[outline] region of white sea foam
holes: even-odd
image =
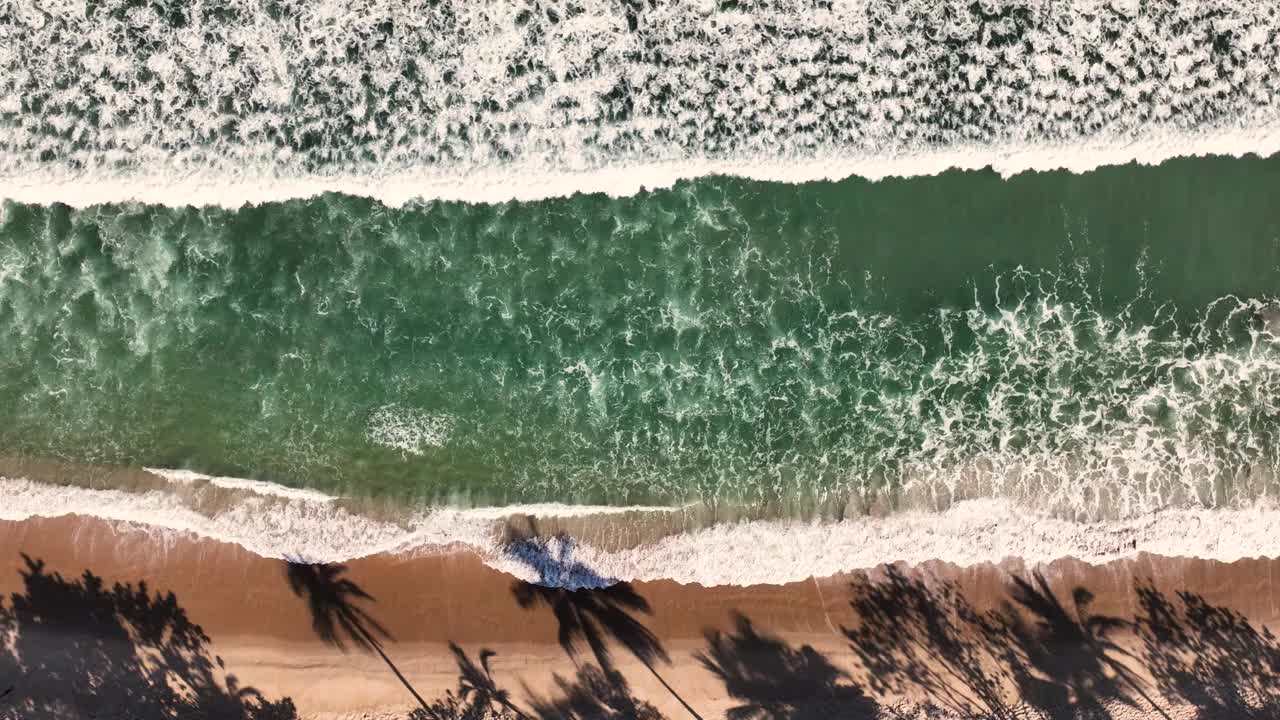
[[[1155,163],[1179,155],[1275,153],[1280,145],[1280,7],[1269,0],[1195,0],[1163,4],[1092,0],[759,0],[722,8],[691,0],[658,3],[370,0],[241,0],[185,6],[165,14],[120,0],[103,0],[87,15],[47,0],[26,4],[0,32],[0,195],[28,202],[89,204],[132,199],[157,203],[231,206],[341,191],[398,205],[415,198],[525,199],[587,191],[626,194],[709,173],[798,182],[858,175],[874,178],[990,166],[1002,173],[1062,168],[1078,171],[1128,161]]]
[[[898,561],[913,563],[937,560],[966,565],[1018,557],[1033,563],[1069,556],[1098,564],[1142,552],[1228,561],[1246,557],[1280,556],[1280,509],[1266,502],[1244,510],[1170,510],[1124,521],[1080,523],[1046,517],[1007,501],[969,500],[941,513],[909,512],[882,518],[860,518],[837,522],[753,521],[719,525],[674,535],[632,549],[606,550],[565,538],[504,543],[494,513],[447,509],[424,510],[404,525],[362,517],[331,503],[300,497],[247,496],[240,502],[209,517],[188,508],[177,496],[158,491],[142,493],[48,485],[19,479],[0,479],[0,521],[79,514],[121,522],[121,532],[150,532],[161,542],[182,532],[236,544],[267,558],[303,558],[312,562],[336,562],[371,554],[427,552],[447,548],[468,548],[478,553],[489,565],[526,580],[569,587],[599,586],[618,581],[669,579],[707,585],[741,585],[790,582]]]
[[[1156,165],[1178,157],[1267,157],[1280,153],[1280,120],[1270,119],[1256,127],[1153,132],[1143,137],[1093,137],[1076,141],[1032,144],[973,145],[943,149],[902,150],[893,154],[854,156],[834,152],[823,158],[686,159],[657,162],[621,159],[610,166],[573,171],[541,163],[511,164],[494,168],[387,170],[369,167],[362,172],[334,172],[290,175],[269,170],[224,172],[194,171],[159,158],[145,169],[128,172],[66,173],[54,168],[32,167],[6,174],[0,161],[0,198],[31,204],[61,203],[80,208],[111,203],[138,202],[168,206],[211,206],[228,208],[311,197],[331,192],[375,199],[392,208],[420,200],[452,200],[479,203],[538,200],[582,193],[600,193],[615,197],[668,188],[681,181],[710,176],[732,176],[755,180],[796,184],[859,177],[874,180],[896,177],[933,176],[949,170],[978,170],[990,168],[1005,178],[1024,172],[1064,170],[1081,174],[1101,167],[1131,163]]]
[[[469,518],[492,520],[507,518],[517,514],[545,517],[563,518],[633,513],[678,512],[685,508],[665,506],[634,505],[626,506],[600,505],[576,505],[561,503],[530,503],[516,505],[475,507],[452,511]],[[285,486],[267,481],[208,475],[189,470],[176,469],[142,468],[172,483],[189,484],[202,481],[218,487],[246,491],[266,497],[276,497],[318,503],[330,503],[340,498],[317,490]]]
[[[687,508],[667,506],[641,505],[579,505],[547,502],[514,505],[473,507],[454,511],[468,518],[488,520],[499,520],[519,514],[541,517],[565,518],[640,513],[679,512]],[[276,497],[320,503],[330,503],[340,498],[317,490],[291,487],[266,481],[220,476],[213,476],[189,470],[179,469],[142,468],[146,471],[173,483],[190,484],[201,481],[222,488],[248,491],[261,496]]]
[[[337,499],[318,491],[302,488],[294,488],[264,481],[230,477],[208,475],[189,470],[171,469],[143,468],[148,472],[159,476],[173,483],[189,484],[202,481],[221,488],[249,491],[261,495],[319,502],[330,502]]]
[[[560,503],[531,503],[509,506],[495,506],[472,508],[460,511],[468,517],[497,520],[511,517],[518,514],[539,517],[564,518],[620,515],[634,513],[676,513],[686,509],[681,507],[636,505],[624,506],[590,505],[575,505]]]
[[[1019,558],[1035,564],[1069,556],[1093,563],[1102,563],[1143,552],[1229,561],[1245,557],[1274,556],[1280,551],[1280,511],[1268,505],[1240,511],[1189,510],[1160,512],[1141,519],[1101,523],[1080,523],[1044,517],[1003,500],[966,501],[942,513],[917,512],[833,522],[760,521],[725,524],[665,538],[651,545],[609,552],[583,544],[554,539],[522,552],[505,551],[491,558],[488,563],[526,580],[575,587],[598,585],[614,581],[667,579],[706,585],[743,585],[792,582],[900,561],[915,564],[937,559],[963,566]]]
[[[366,429],[366,436],[372,443],[399,450],[403,453],[421,455],[427,449],[443,446],[453,426],[453,419],[447,416],[435,415],[419,409],[390,404],[376,409],[369,417]]]

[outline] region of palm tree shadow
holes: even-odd
[[[269,702],[259,690],[242,685],[234,675],[226,673],[222,660],[211,652],[211,640],[200,626],[192,622],[174,594],[153,592],[145,582],[108,584],[89,570],[73,580],[47,570],[45,564],[24,554],[23,593],[13,593],[7,606],[0,602],[0,675],[8,688],[0,694],[0,705],[17,715],[0,714],[25,720],[50,720],[79,717],[126,717],[141,720],[169,720],[176,717],[204,717],[231,720],[297,720],[297,712],[290,698]]]
[[[867,671],[869,685],[877,692],[914,690],[944,701],[947,714],[972,717],[965,701],[977,701],[982,717],[1023,718],[1021,713],[998,702],[1006,681],[1031,712],[1043,718],[1109,718],[1116,703],[1129,706],[1128,714],[1170,717],[1157,701],[1184,702],[1196,708],[1195,717],[1260,720],[1280,717],[1280,640],[1267,628],[1255,628],[1241,612],[1208,603],[1202,596],[1182,590],[1172,600],[1149,584],[1137,588],[1138,615],[1130,621],[1093,612],[1094,595],[1082,586],[1074,589],[1065,603],[1041,573],[1010,580],[1008,600],[996,610],[979,614],[949,583],[932,589],[892,568],[887,582],[855,584],[854,606],[860,626],[845,632]],[[1127,651],[1123,643],[1136,638],[1141,649]]]
[[[615,641],[637,658],[664,687],[692,716],[701,720],[697,712],[668,684],[655,667],[656,662],[670,663],[670,658],[655,634],[632,614],[651,614],[651,605],[628,583],[604,578],[585,565],[573,559],[574,541],[566,535],[559,535],[546,542],[538,538],[535,525],[529,532],[518,534],[508,541],[507,552],[535,570],[539,577],[535,582],[518,581],[512,585],[512,593],[520,607],[528,609],[544,606],[550,609],[558,622],[558,643],[576,663],[583,645],[589,648],[605,677],[619,676],[609,645]],[[570,590],[560,585],[566,581],[579,585],[580,589]]]
[[[730,720],[823,720],[827,718],[875,718],[880,716],[879,704],[850,681],[848,674],[838,669],[825,657],[810,646],[792,647],[779,638],[759,633],[747,616],[734,612],[735,632],[727,635],[712,630],[706,634],[708,649],[694,655],[703,666],[722,681],[731,696],[744,702],[725,713]]]
[[[526,688],[526,693],[531,696],[534,716],[540,720],[598,720],[605,717],[614,720],[665,720],[660,711],[651,704],[634,697],[625,678],[616,671],[602,669],[593,664],[588,663],[579,667],[573,681],[556,674],[554,679],[560,697],[552,699],[540,698]]]
[[[525,582],[513,584],[512,592],[521,608],[529,609],[542,605],[550,608],[558,623],[558,642],[569,655],[577,656],[585,643],[601,667],[608,672],[617,669],[608,642],[615,641],[649,666],[657,661],[669,662],[669,656],[653,633],[630,613],[650,613],[649,604],[626,582],[606,588],[569,590],[542,586]]]
[[[349,568],[340,564],[310,564],[286,561],[286,573],[290,588],[294,594],[307,600],[315,633],[323,641],[345,652],[347,642],[352,642],[359,650],[372,651],[383,640],[393,640],[389,632],[357,603],[375,602],[374,598],[353,581],[342,576]]]
[[[1146,694],[1142,680],[1124,661],[1135,659],[1112,638],[1131,626],[1124,620],[1091,612],[1090,606],[1095,596],[1082,586],[1074,589],[1070,608],[1060,602],[1043,575],[1037,571],[1030,580],[1012,577],[1011,598],[1034,619],[1033,624],[1027,624],[1011,604],[1006,603],[998,621],[988,626],[988,636],[1002,648],[1022,696],[1054,718],[1067,718],[1081,716],[1109,717],[1104,705],[1106,701],[1119,701],[1135,708],[1140,708],[1138,696],[1163,716],[1160,706]]]
[[[855,628],[841,628],[866,671],[868,685],[877,693],[903,693],[912,689],[921,691],[952,715],[968,718],[976,707],[987,717],[1006,719],[1015,717],[1000,693],[1005,675],[993,656],[992,647],[1000,647],[993,626],[968,601],[953,583],[937,582],[929,585],[922,579],[908,577],[899,567],[889,566],[883,581],[864,577],[853,583],[851,605],[860,622]]]
[[[344,652],[349,641],[359,650],[378,654],[391,671],[425,711],[429,706],[385,652],[382,641],[395,639],[361,604],[376,602],[374,598],[353,581],[343,576],[349,568],[341,564],[316,564],[285,560],[285,571],[289,586],[295,595],[306,600],[312,619],[313,630],[320,639]]]
[[[508,691],[500,687],[492,676],[488,661],[497,653],[488,649],[481,649],[477,662],[472,660],[460,646],[451,642],[450,647],[459,670],[458,686],[456,690],[447,691],[445,695],[424,708],[416,710],[410,715],[409,720],[527,720],[528,716],[514,704]]]
[[[1180,697],[1197,708],[1201,717],[1255,719],[1280,717],[1280,640],[1266,627],[1260,632],[1241,613],[1226,607],[1212,605],[1199,595],[1182,591],[1174,602],[1148,584],[1137,589],[1141,613],[1135,623],[1136,633],[1142,644],[1145,663],[1159,690],[1165,697]]]

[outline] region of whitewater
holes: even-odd
[[[239,206],[334,191],[377,198],[390,206],[432,197],[491,202],[597,192],[627,194],[710,173],[799,182],[859,175],[875,178],[990,166],[1003,174],[1061,168],[1077,171],[1132,161],[1154,164],[1179,155],[1270,155],[1280,150],[1280,9],[1270,1],[1143,3],[1132,0],[837,0],[754,2],[603,0],[412,2],[401,0],[214,0],[172,7],[111,0],[87,4],[60,0],[7,0],[0,26],[0,196],[26,202],[84,205],[133,200],[159,204]]]
[[[178,539],[204,538],[238,545],[258,555],[297,562],[334,563],[380,553],[408,555],[464,551],[477,553],[487,565],[529,582],[564,588],[604,587],[619,582],[667,579],[707,586],[787,583],[898,562],[913,564],[937,561],[966,566],[1017,558],[1033,565],[1069,556],[1095,564],[1147,553],[1224,561],[1280,555],[1280,509],[1270,497],[1240,509],[1170,509],[1120,521],[1078,522],[1052,517],[1001,499],[969,500],[942,512],[913,511],[832,521],[746,520],[686,530],[628,547],[603,548],[564,533],[523,537],[510,535],[511,521],[594,516],[595,522],[633,522],[642,514],[686,513],[690,508],[630,508],[547,505],[473,509],[428,508],[396,521],[380,520],[335,505],[332,498],[299,496],[293,489],[262,483],[230,483],[247,491],[214,513],[197,511],[176,494],[161,489],[139,492],[54,485],[0,477],[0,520],[13,521],[81,514],[113,522],[118,533],[147,535],[156,552],[164,552]],[[198,480],[157,470],[176,484]],[[198,481],[227,483],[229,479],[201,477]]]

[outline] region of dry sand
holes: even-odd
[[[1074,717],[1097,705],[1117,717],[1242,717],[1261,703],[1264,718],[1280,709],[1280,646],[1267,629],[1277,623],[1276,560],[1243,560],[1233,563],[1143,555],[1098,567],[1067,559],[1030,569],[1017,561],[963,568],[939,563],[872,570],[784,585],[706,587],[665,582],[637,583],[621,590],[566,592],[521,586],[467,552],[421,556],[375,556],[353,561],[330,578],[319,568],[306,568],[301,595],[293,592],[286,563],[253,555],[238,546],[78,516],[0,523],[0,583],[8,627],[1,626],[0,690],[15,689],[0,701],[0,717],[104,717],[111,702],[123,707],[137,699],[105,698],[93,664],[122,668],[111,677],[117,687],[145,677],[119,655],[144,655],[146,668],[169,667],[168,685],[184,673],[209,675],[219,688],[252,686],[269,702],[290,697],[298,717],[405,717],[419,703],[374,650],[358,648],[361,631],[378,638],[378,645],[425,703],[435,703],[459,685],[460,666],[449,644],[454,642],[472,662],[488,656],[493,681],[526,716],[574,691],[577,670],[599,663],[584,634],[571,654],[560,643],[561,621],[594,623],[620,675],[607,684],[669,717],[722,717],[730,708],[751,705],[762,718],[872,717],[934,705],[950,716]],[[173,594],[173,603],[149,603],[114,646],[90,641],[106,621],[88,619],[103,597],[134,597],[141,581],[148,596]],[[175,652],[169,640],[148,640],[146,629],[158,606],[181,608],[208,638]],[[317,592],[338,607],[334,632],[346,651],[320,637],[309,602]],[[611,712],[608,701],[558,705],[560,716],[643,717],[643,710]],[[86,569],[104,582],[100,589],[84,580]],[[145,696],[155,679],[139,680]]]

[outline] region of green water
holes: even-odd
[[[1280,159],[1208,159],[1109,168],[1083,175],[958,173],[923,178],[784,185],[712,177],[625,199],[594,196],[498,205],[431,203],[396,210],[346,195],[229,210],[115,206],[79,210],[6,204],[0,226],[0,453],[183,468],[365,495],[499,502],[539,500],[624,502],[810,496],[924,478],[947,484],[978,458],[992,477],[1029,468],[1077,477],[1054,493],[1132,485],[1130,499],[1159,495],[1193,475],[1228,478],[1245,470],[1277,468],[1280,349],[1258,331],[1257,313],[1276,291],[1280,268]]]

